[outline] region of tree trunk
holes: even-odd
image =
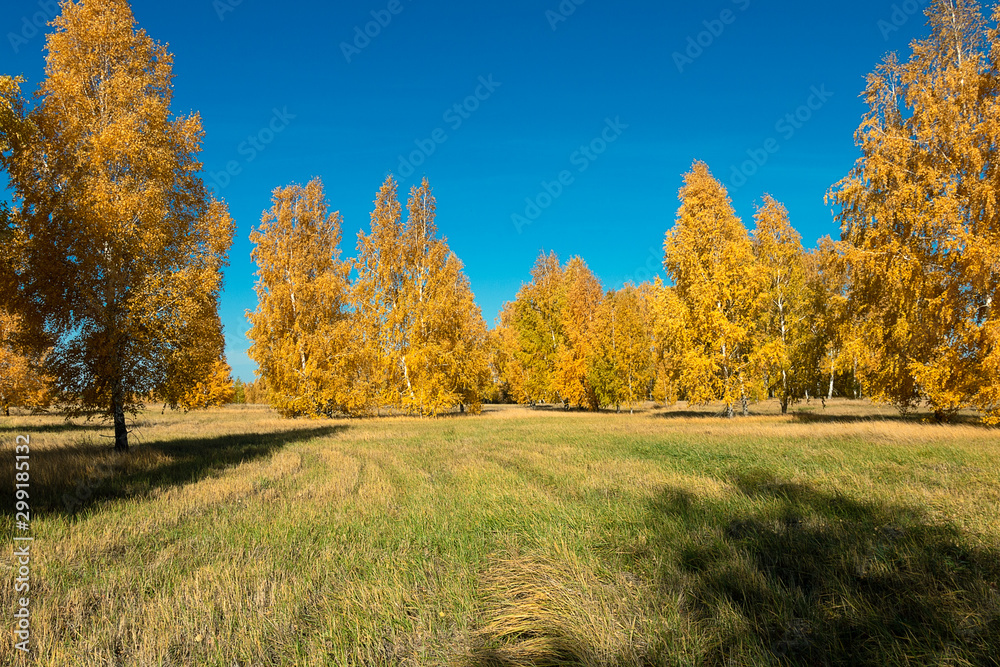
[[[828,393],[827,400],[832,400],[834,392],[835,376],[835,372],[831,369],[831,373]]]
[[[128,432],[126,423],[124,410],[120,395],[115,398],[113,406],[113,412],[115,431],[115,450],[122,453],[126,453],[129,451],[128,438]]]
[[[725,413],[726,417],[731,419],[734,418],[734,413],[733,406],[731,403],[727,403]]]
[[[10,406],[5,404],[4,409],[5,417],[9,417],[10,415]]]
[[[782,415],[786,415],[788,411],[790,390],[788,377],[786,369],[782,369],[782,391],[783,391],[781,404],[782,406]]]

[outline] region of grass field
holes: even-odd
[[[136,426],[133,454],[118,458],[98,425],[72,425],[57,416],[2,418],[4,519],[0,535],[9,546],[13,534],[14,437],[31,435],[32,568],[31,642],[38,665],[432,665],[491,666],[514,665],[1000,665],[1000,432],[971,424],[938,426],[849,401],[731,420],[677,408],[618,415],[505,408],[474,417],[288,422],[261,408],[232,408],[197,414],[146,412]],[[14,570],[4,558],[0,608],[13,629]],[[21,664],[5,627],[0,664]]]

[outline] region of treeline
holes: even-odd
[[[622,387],[623,378],[643,377],[651,388],[647,397],[724,402],[729,413],[755,399],[776,395],[784,404],[807,395],[857,392],[905,412],[926,404],[942,421],[965,408],[977,409],[987,422],[1000,424],[1000,126],[1000,4],[993,7],[989,21],[975,0],[934,0],[927,9],[929,37],[914,42],[907,62],[890,53],[867,80],[867,111],[855,136],[862,155],[848,176],[830,190],[828,201],[837,208],[843,238],[804,253],[781,205],[766,197],[757,211],[753,235],[736,219],[724,188],[698,162],[686,177],[675,227],[666,234],[664,265],[673,286],[643,285],[606,297],[642,314],[648,335],[650,355],[625,353],[617,366],[597,346],[615,320],[577,260],[560,270],[552,257],[539,261],[533,280],[505,310],[497,336],[497,364],[503,395],[516,400],[569,400],[593,407],[633,399],[631,390],[609,390],[604,368],[619,368],[611,387]]]
[[[582,259],[542,254],[515,300],[505,305],[496,328],[489,332],[459,261],[435,227],[436,202],[427,180],[410,190],[404,209],[392,176],[377,193],[369,233],[358,234],[354,258],[341,257],[341,216],[330,212],[320,181],[274,190],[272,206],[253,233],[259,307],[247,316],[260,378],[251,386],[234,386],[225,357],[218,301],[234,228],[225,203],[211,196],[200,176],[201,125],[198,117],[171,115],[172,56],[138,29],[126,0],[65,2],[46,41],[46,75],[30,107],[16,78],[0,76],[0,165],[8,175],[16,206],[0,208],[0,408],[61,402],[75,412],[96,412],[114,421],[118,449],[128,449],[126,415],[154,399],[186,410],[252,396],[291,416],[398,412],[434,415],[451,408],[479,410],[483,401],[549,402],[592,409],[628,406],[647,400],[725,404],[727,414],[746,413],[751,402],[776,396],[784,409],[805,396],[862,395],[907,411],[925,404],[943,421],[962,409],[976,409],[989,423],[1000,423],[1000,94],[1000,4],[988,20],[975,0],[933,0],[927,10],[930,35],[914,43],[908,61],[889,54],[867,81],[867,112],[855,136],[862,155],[847,177],[829,191],[843,235],[806,251],[781,204],[766,195],[757,207],[752,233],[737,216],[724,186],[698,161],[684,179],[675,225],[665,233],[663,264],[667,280],[606,291]]]
[[[757,207],[752,233],[736,215],[726,190],[699,161],[685,177],[675,224],[664,237],[664,267],[670,284],[642,284],[607,293],[580,257],[562,265],[554,255],[542,255],[514,301],[506,305],[487,345],[481,345],[484,328],[458,263],[433,235],[433,201],[426,182],[410,193],[408,222],[402,224],[391,177],[378,196],[370,235],[358,237],[358,259],[340,261],[332,239],[339,237],[339,217],[317,236],[323,264],[311,273],[331,286],[313,315],[294,315],[294,300],[272,307],[270,299],[289,287],[270,281],[284,269],[267,258],[296,256],[285,247],[268,251],[270,218],[258,233],[262,307],[254,317],[254,352],[273,403],[288,414],[376,412],[383,407],[430,414],[453,405],[477,406],[479,399],[559,403],[595,409],[650,400],[724,403],[727,414],[747,413],[750,402],[776,396],[784,407],[806,396],[863,395],[906,412],[925,404],[943,421],[963,409],[977,409],[987,423],[1000,423],[1000,206],[996,203],[1000,185],[1000,5],[988,22],[974,0],[934,0],[927,11],[930,36],[914,43],[908,62],[890,54],[869,78],[866,94],[868,109],[855,137],[863,154],[851,173],[828,194],[842,228],[841,241],[824,240],[807,252],[781,204],[766,195]],[[296,193],[277,190],[272,218],[279,219],[283,199]],[[449,312],[448,301],[470,305]],[[271,310],[285,313],[268,325]]]
[[[826,238],[816,250],[805,251],[784,207],[768,196],[758,210],[752,235],[736,215],[725,189],[702,163],[695,163],[680,193],[681,203],[675,226],[666,234],[664,267],[673,285],[658,281],[607,292],[582,259],[575,256],[563,267],[555,255],[541,256],[532,271],[532,279],[503,310],[493,337],[493,370],[498,382],[496,398],[506,401],[560,403],[594,409],[630,405],[649,400],[672,403],[682,399],[698,404],[721,402],[730,416],[738,409],[746,415],[750,402],[777,396],[785,412],[792,401],[811,396],[855,395],[857,391],[853,351],[844,341],[848,299],[846,265],[836,244]]]

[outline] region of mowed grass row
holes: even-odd
[[[13,532],[13,437],[31,435],[32,535],[32,643],[38,665],[573,665],[1000,664],[1000,432],[973,425],[942,426],[897,418],[862,403],[841,403],[803,406],[792,416],[766,414],[733,421],[681,410],[650,410],[632,415],[499,408],[486,414],[429,420],[403,418],[333,421],[284,421],[265,409],[233,408],[189,415],[148,411],[137,426],[133,454],[117,457],[99,427],[71,426],[58,417],[14,417],[2,421],[5,517],[1,536],[10,545]],[[14,573],[6,559],[0,609],[14,609]],[[0,664],[19,664],[10,640],[4,639]],[[66,494],[81,501],[72,513],[64,502]]]

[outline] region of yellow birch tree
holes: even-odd
[[[407,221],[403,223],[395,178],[389,176],[378,193],[369,234],[358,233],[357,277],[351,298],[359,324],[362,364],[366,370],[367,404],[376,411],[386,407],[432,416],[454,406],[479,410],[490,376],[487,330],[460,261],[450,250],[446,240],[437,236],[436,200],[426,179],[409,193]]]
[[[652,360],[654,371],[654,381],[652,393],[653,400],[668,404],[676,403],[681,396],[680,380],[684,362],[691,349],[691,337],[688,325],[689,317],[685,305],[678,297],[674,288],[663,284],[658,277],[654,283],[643,283],[639,288],[646,320],[651,338]]]
[[[833,399],[838,375],[844,375],[851,369],[851,381],[853,385],[853,357],[848,350],[849,327],[847,290],[848,284],[847,268],[840,245],[827,237],[820,240],[818,247],[806,253],[803,258],[804,276],[804,300],[805,324],[802,344],[799,349],[798,373],[803,374],[803,384],[816,396],[824,396],[828,399]]]
[[[983,401],[983,388],[997,382],[989,361],[995,353],[996,302],[1000,295],[1000,271],[996,259],[1000,238],[1000,213],[995,196],[1000,188],[997,114],[1000,109],[1000,51],[996,24],[987,28],[979,3],[972,0],[933,0],[927,11],[930,36],[913,43],[911,59],[902,63],[893,53],[870,75],[865,95],[869,108],[855,136],[862,155],[851,173],[830,191],[830,200],[838,206],[850,272],[851,306],[861,383],[867,395],[907,411],[926,401],[940,420],[965,407],[977,405],[989,416],[998,406]],[[1000,23],[999,7],[992,18]]]
[[[623,404],[633,409],[636,404],[649,398],[654,376],[651,337],[646,320],[639,290],[627,283],[621,290],[610,292],[604,299],[597,310],[597,325],[593,329],[592,353],[588,359],[589,380],[602,406],[614,406],[618,412]]]
[[[682,365],[679,387],[693,405],[721,401],[728,416],[734,415],[733,405],[740,403],[745,415],[748,411],[748,402],[759,394],[760,379],[755,373],[751,363],[760,283],[749,233],[736,215],[726,190],[711,174],[705,163],[695,161],[678,196],[681,202],[675,225],[666,235],[664,267],[675,284],[675,291],[687,314],[690,343]]]
[[[595,411],[599,406],[597,394],[588,380],[588,361],[593,352],[594,329],[597,325],[597,312],[603,298],[603,289],[599,280],[580,257],[572,257],[563,271],[564,299],[560,316],[563,335],[557,354],[553,376],[554,390],[567,404],[575,404]]]
[[[767,390],[774,393],[780,400],[782,414],[787,414],[790,402],[799,397],[805,389],[802,383],[805,375],[798,366],[805,316],[803,302],[804,279],[803,250],[800,236],[790,224],[787,209],[767,194],[755,215],[756,227],[753,234],[754,250],[762,286],[758,299],[758,340],[755,349],[756,362],[761,373],[767,380]]]
[[[11,407],[34,408],[43,408],[48,406],[52,399],[49,379],[43,371],[43,359],[23,352],[23,333],[19,317],[0,308],[0,406],[5,416],[9,416]]]
[[[458,405],[464,411],[467,405],[478,413],[488,380],[487,329],[461,262],[448,246],[446,239],[437,237],[436,216],[436,200],[428,182],[425,178],[419,187],[412,188],[408,202],[408,218],[403,233],[404,278],[403,301],[409,316],[405,323],[405,348],[401,363],[404,379],[407,385],[402,404],[405,409],[423,414],[437,415],[441,410]]]
[[[185,267],[203,257],[228,253],[226,230],[211,229],[210,198],[199,175],[202,132],[199,116],[175,117],[171,115],[173,56],[136,26],[130,7],[124,0],[64,2],[47,39],[46,75],[37,94],[37,105],[26,115],[31,127],[31,138],[14,147],[6,164],[19,208],[16,215],[18,254],[16,309],[40,346],[55,348],[46,360],[61,394],[73,399],[80,410],[102,413],[114,422],[116,450],[128,450],[127,413],[134,413],[165,381],[170,360],[183,340],[182,307],[199,296],[186,282]]]
[[[358,355],[359,387],[363,387],[363,401],[369,412],[376,413],[383,407],[401,406],[404,382],[400,361],[404,354],[406,313],[402,298],[404,277],[403,231],[402,210],[398,197],[398,184],[390,175],[379,189],[372,214],[369,234],[358,232],[356,265],[357,277],[351,289],[351,302],[357,321],[359,336]]]
[[[501,325],[505,330],[501,337],[508,342],[508,353],[510,357],[508,382],[517,387],[518,400],[525,403],[553,403],[562,402],[556,372],[560,351],[564,347],[563,316],[565,305],[565,276],[555,252],[540,254],[531,271],[531,282],[521,286],[514,301],[507,304],[501,317]]]
[[[515,302],[508,302],[503,305],[495,328],[491,333],[493,348],[492,364],[495,380],[499,385],[498,398],[518,403],[527,403],[531,400],[527,391],[528,383],[527,371],[521,361],[521,346],[519,330],[517,326]]]
[[[273,190],[271,209],[264,213],[259,227],[252,232],[251,241],[256,245],[251,255],[257,266],[257,310],[248,314],[251,326],[248,336],[252,342],[249,355],[258,365],[258,374],[266,388],[269,403],[285,416],[330,416],[336,412],[348,413],[357,409],[350,386],[353,359],[350,350],[352,320],[348,311],[350,264],[340,260],[341,218],[339,212],[330,213],[322,183],[317,177],[304,186],[293,185]]]

